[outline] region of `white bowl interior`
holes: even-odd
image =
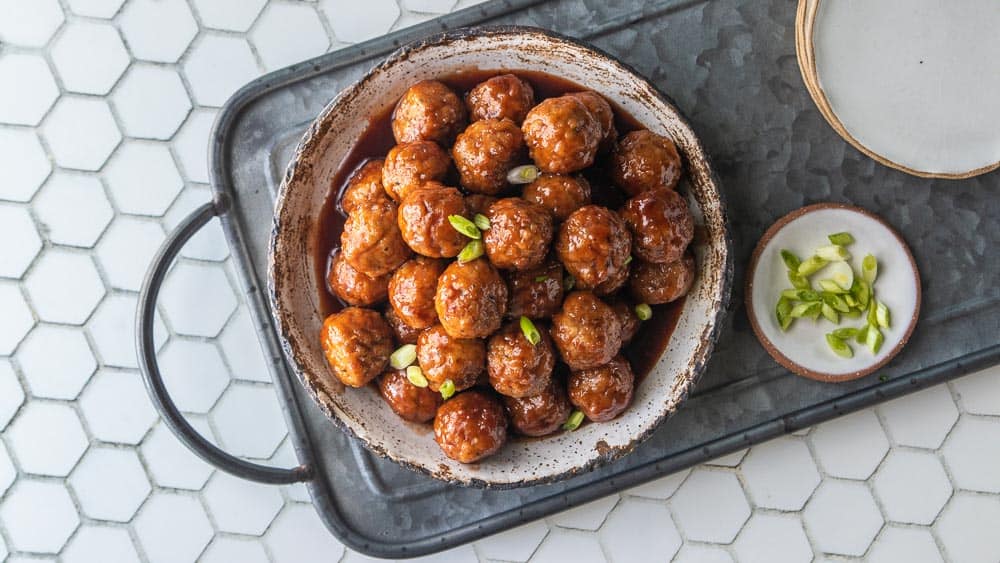
[[[719,310],[727,297],[726,271],[728,262],[723,208],[711,173],[695,135],[672,106],[664,102],[652,88],[620,64],[575,44],[533,30],[470,36],[414,49],[403,57],[383,65],[331,103],[299,145],[298,160],[291,165],[278,198],[271,264],[272,305],[287,352],[301,371],[299,375],[327,413],[335,417],[375,451],[448,480],[491,486],[515,486],[570,475],[630,449],[682,401],[708,356]],[[588,86],[613,101],[653,131],[673,137],[689,165],[686,183],[698,229],[702,234],[693,246],[700,271],[664,355],[637,389],[632,407],[612,422],[585,425],[577,431],[538,440],[508,442],[499,454],[478,464],[464,465],[446,458],[435,443],[430,426],[407,423],[396,416],[372,389],[344,389],[330,374],[319,345],[320,317],[314,268],[315,223],[328,190],[329,181],[369,123],[362,117],[380,114],[394,104],[409,85],[419,80],[452,74],[463,69],[497,69],[542,71]]]

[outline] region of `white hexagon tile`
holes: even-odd
[[[477,3],[464,0],[0,0],[0,352],[0,561],[26,561],[186,563],[370,561],[331,537],[309,503],[306,488],[258,486],[217,471],[188,451],[157,416],[136,367],[134,313],[148,261],[170,231],[210,197],[207,145],[218,110],[241,85],[271,70]],[[871,561],[877,563],[998,562],[1000,551],[1000,368],[993,368],[745,450],[425,560],[587,563],[606,561],[746,562]],[[184,247],[161,292],[153,334],[167,386],[190,423],[213,443],[242,456],[281,465],[294,464],[294,454],[250,316],[240,297],[218,220]]]

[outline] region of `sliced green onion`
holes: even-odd
[[[884,341],[884,337],[877,327],[873,325],[868,325],[868,329],[866,335],[866,345],[874,355],[878,353]]]
[[[825,318],[834,324],[839,324],[839,316],[838,312],[827,304],[823,303],[821,307],[821,312],[824,317]]]
[[[568,292],[568,291],[572,290],[575,285],[575,278],[571,275],[569,275],[564,278],[563,286],[564,284],[564,290]]]
[[[849,294],[842,295],[845,302],[846,302],[849,307],[856,307],[858,304],[857,300],[855,299],[853,295]]]
[[[807,278],[797,273],[797,271],[789,270],[788,273],[788,278],[790,282],[794,288],[808,290],[812,288]]]
[[[814,321],[817,321],[821,314],[822,304],[818,304],[819,306],[809,311],[806,316],[807,317]]]
[[[843,261],[841,262],[834,262],[829,265],[825,271],[827,278],[838,285],[842,292],[846,292],[850,290],[853,285],[855,277],[853,269],[849,262]]]
[[[867,337],[869,329],[869,325],[864,325],[858,329],[858,331],[855,337],[855,341],[860,344],[865,344],[867,340]]]
[[[824,292],[822,295],[823,301],[828,305],[841,313],[845,313],[850,311],[850,308],[841,296],[836,294]]]
[[[890,314],[886,305],[880,302],[876,301],[876,308],[875,313],[876,323],[883,328],[890,328]]]
[[[417,387],[424,388],[428,386],[428,382],[420,367],[416,365],[411,365],[406,368],[406,377],[410,383]]]
[[[842,232],[829,235],[828,234],[828,238],[832,244],[836,245],[845,246],[852,244],[855,240],[851,234],[846,232]]]
[[[413,364],[417,357],[416,350],[416,346],[413,344],[405,344],[393,352],[390,356],[390,363],[391,367],[398,370],[406,368],[412,364]]]
[[[633,259],[634,258],[630,255],[624,260],[623,265],[627,265],[631,263]]]
[[[842,340],[848,340],[856,337],[859,331],[857,328],[847,327],[834,330],[831,334],[835,337]]]
[[[782,259],[789,270],[797,270],[802,261],[794,254],[790,251],[786,250],[781,250],[780,252]]]
[[[454,382],[450,379],[446,379],[439,387],[439,391],[443,399],[447,400],[454,395],[456,391]]]
[[[877,277],[878,267],[877,261],[873,255],[867,254],[862,261],[862,275],[864,279],[869,285],[873,284]]]
[[[877,307],[876,302],[873,298],[869,305],[866,317],[868,324],[873,326],[877,325],[876,311]]]
[[[519,322],[521,330],[527,340],[533,345],[537,345],[541,339],[541,335],[540,333],[532,321],[527,316],[521,316]]]
[[[563,429],[567,431],[573,431],[577,429],[582,423],[584,419],[584,414],[578,410],[574,410],[570,415],[567,420],[562,426]]]
[[[460,233],[472,239],[481,239],[481,233],[474,223],[468,219],[460,215],[449,215],[448,220],[452,227]]]
[[[652,310],[650,305],[643,303],[635,306],[634,310],[636,315],[641,321],[645,321],[651,319],[652,315]]]
[[[485,247],[481,240],[472,240],[462,249],[457,258],[459,263],[466,263],[481,257],[485,251]]]
[[[539,275],[541,276],[537,276],[534,278],[534,282],[538,283],[543,282],[548,280],[550,278],[546,275]]]
[[[834,244],[822,246],[816,249],[816,256],[831,262],[845,261],[850,259],[850,253],[842,246]]]
[[[848,311],[843,313],[845,317],[856,319],[861,318],[862,314],[861,311],[855,308],[853,308]]]
[[[822,290],[830,293],[837,294],[847,293],[841,286],[831,279],[822,279],[818,283]]]
[[[806,302],[794,306],[790,311],[789,315],[794,318],[801,318],[811,316],[814,311],[818,315],[821,311],[822,304],[819,302]]]
[[[862,280],[858,282],[856,290],[853,293],[858,303],[858,306],[863,310],[867,309],[868,307],[871,295],[870,293],[871,289],[867,282]]]
[[[849,358],[853,357],[853,351],[847,343],[836,337],[833,333],[829,333],[824,336],[826,336],[826,340],[830,348],[839,356],[845,358]]]
[[[786,331],[794,320],[790,315],[792,307],[792,300],[783,296],[778,302],[776,306],[776,317],[782,331]]]
[[[782,292],[781,296],[791,299],[801,301],[820,301],[820,295],[816,292],[811,290],[795,289],[789,289]]]
[[[527,184],[532,182],[538,178],[540,171],[535,165],[523,165],[522,166],[518,166],[510,170],[507,175],[508,182],[512,184]]]
[[[473,220],[474,225],[481,231],[489,230],[491,224],[489,219],[484,215],[478,213],[474,215]]]
[[[812,256],[801,263],[797,269],[797,273],[802,276],[808,276],[818,271],[828,264],[828,260],[822,258],[818,256]]]

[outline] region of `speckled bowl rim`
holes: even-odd
[[[275,216],[268,248],[267,287],[270,312],[275,323],[281,348],[297,378],[327,417],[341,430],[372,453],[414,471],[451,484],[476,488],[506,490],[529,486],[555,483],[602,467],[631,452],[654,433],[657,428],[682,405],[702,375],[721,332],[730,303],[734,273],[733,241],[725,195],[710,159],[695,135],[696,149],[713,187],[721,226],[721,244],[724,254],[718,298],[713,305],[714,314],[709,331],[703,334],[701,352],[695,355],[690,377],[675,385],[677,400],[672,408],[665,408],[650,425],[624,446],[612,447],[572,468],[559,473],[515,481],[496,482],[477,478],[459,478],[446,471],[432,471],[423,465],[403,459],[361,437],[319,398],[315,389],[309,384],[285,329],[285,322],[279,308],[274,268],[275,261],[273,256],[279,227],[278,214],[283,202],[287,182],[296,172],[296,164],[305,146],[320,134],[324,120],[342,101],[356,94],[362,85],[375,78],[385,68],[409,58],[410,53],[429,47],[482,36],[536,35],[585,50],[622,70],[653,93],[656,101],[669,108],[679,122],[693,133],[693,129],[671,98],[631,66],[603,50],[576,39],[543,28],[515,25],[485,25],[449,30],[414,41],[399,48],[353,83],[340,91],[324,108],[303,135],[297,146],[292,160],[287,167],[275,201]]]
[[[771,225],[758,242],[752,254],[746,273],[744,295],[747,312],[753,330],[758,340],[773,359],[787,369],[798,375],[818,381],[832,383],[851,381],[871,374],[880,369],[899,354],[908,341],[916,327],[922,303],[922,288],[918,269],[914,258],[908,246],[899,233],[887,222],[877,215],[862,208],[847,204],[832,202],[824,202],[807,206],[790,212]],[[875,221],[888,229],[904,252],[914,274],[916,289],[916,297],[914,310],[904,334],[895,347],[883,358],[869,367],[844,374],[832,374],[811,370],[793,361],[783,354],[771,340],[767,338],[761,328],[754,308],[752,295],[755,275],[760,256],[774,236],[791,222],[810,213],[828,209],[835,209],[855,212]]]

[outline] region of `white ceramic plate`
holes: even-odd
[[[884,365],[902,349],[915,327],[921,303],[921,284],[911,253],[898,234],[879,218],[861,209],[839,204],[825,203],[802,208],[780,219],[763,236],[752,257],[748,272],[747,305],[752,326],[758,338],[775,360],[799,375],[825,381],[844,381],[868,375]],[[835,355],[825,340],[825,334],[839,327],[861,327],[865,319],[842,319],[838,327],[821,317],[817,322],[806,319],[797,319],[787,332],[782,332],[774,313],[781,291],[792,287],[787,278],[787,269],[780,255],[781,249],[788,249],[803,259],[813,255],[817,247],[828,244],[827,235],[845,231],[854,235],[855,243],[848,247],[852,255],[851,263],[856,273],[860,272],[861,260],[869,253],[876,257],[879,266],[874,288],[876,298],[889,308],[891,315],[890,328],[882,330],[885,340],[878,354],[872,354],[865,346],[851,343],[855,355],[850,360]],[[822,270],[810,278],[814,283],[823,277]]]
[[[987,172],[1000,166],[1000,3],[996,0],[800,0],[799,58],[807,86],[833,127],[856,147],[885,164],[917,175],[948,178],[963,178]]]

